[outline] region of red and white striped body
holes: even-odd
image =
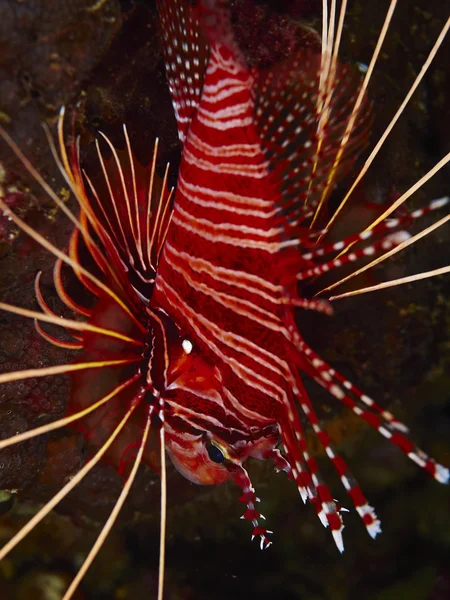
[[[248,416],[270,422],[277,421],[278,407],[290,386],[287,382],[289,370],[286,359],[289,354],[289,335],[283,319],[287,307],[279,302],[286,295],[280,283],[279,256],[281,249],[281,229],[276,227],[274,212],[277,195],[260,144],[252,116],[254,109],[251,93],[251,77],[248,70],[239,66],[231,52],[223,46],[212,49],[211,57],[205,76],[201,105],[191,123],[184,147],[171,223],[159,266],[152,303],[164,307],[208,363],[219,370],[225,392],[239,398],[245,397]]]
[[[343,551],[341,513],[320,474],[316,460],[309,454],[298,408],[317,434],[372,538],[380,531],[379,522],[343,459],[334,450],[302,385],[301,372],[308,375],[399,447],[439,481],[448,481],[448,471],[416,448],[404,435],[405,427],[325,363],[303,341],[295,323],[294,307],[330,311],[326,301],[302,298],[298,282],[397,243],[394,236],[381,238],[369,245],[323,263],[322,257],[342,249],[346,243],[365,240],[392,228],[390,222],[339,243],[314,246],[318,234],[310,215],[326,200],[336,177],[347,169],[352,157],[365,142],[369,124],[368,112],[364,104],[346,148],[341,153],[340,144],[355,96],[355,78],[344,68],[336,67],[336,82],[321,98],[320,62],[315,55],[300,53],[277,72],[262,74],[248,68],[233,37],[227,1],[200,1],[196,11],[189,5],[173,0],[160,3],[168,77],[183,150],[172,217],[159,263],[150,305],[166,313],[178,328],[186,353],[181,365],[169,366],[164,398],[167,447],[174,463],[185,476],[198,483],[218,483],[232,477],[245,491],[241,499],[249,507],[244,516],[254,523],[254,535],[260,535],[262,546],[269,545],[265,530],[259,527],[253,489],[242,463],[250,456],[273,460],[277,468],[287,471],[296,482],[303,501],[310,500],[324,525],[329,525],[338,548]],[[327,125],[322,129],[322,107],[328,107]],[[282,441],[285,458],[275,447]]]
[[[253,77],[231,48],[219,43],[212,43],[210,58],[205,72],[200,104],[189,125],[184,144],[172,219],[159,265],[151,304],[167,312],[180,328],[181,336],[193,344],[191,360],[204,362],[200,379],[184,372],[170,384],[165,399],[168,450],[184,475],[200,483],[217,483],[233,475],[231,470],[211,464],[206,457],[205,436],[226,448],[227,458],[241,463],[249,456],[275,459],[275,447],[281,437],[285,445],[306,447],[295,405],[296,400],[308,402],[299,379],[298,367],[307,368],[298,349],[299,336],[295,329],[293,311],[286,286],[286,270],[283,265],[290,252],[278,214],[277,206],[280,194],[263,152],[255,120],[255,105],[252,95]],[[341,521],[329,491],[316,478],[317,466],[314,459],[296,449],[289,468],[298,482],[303,498],[310,498],[325,524],[328,519],[336,530],[341,530]],[[171,428],[170,410],[177,416],[177,428]],[[295,277],[288,292],[295,292]],[[202,372],[209,369],[206,381]]]

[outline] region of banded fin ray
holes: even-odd
[[[159,0],[158,7],[164,41],[164,48],[166,73],[177,123],[179,139],[181,143],[185,141],[191,120],[199,105],[201,94],[204,74],[209,58],[209,46],[205,38],[195,11],[189,2],[179,2],[175,0]]]

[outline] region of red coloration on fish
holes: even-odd
[[[167,447],[173,462],[186,477],[199,483],[218,483],[232,477],[243,489],[248,510],[243,516],[252,521],[264,547],[269,543],[264,529],[259,527],[252,486],[242,463],[249,457],[272,460],[294,478],[303,499],[312,503],[324,525],[329,525],[339,549],[343,550],[341,515],[314,459],[308,452],[298,406],[318,436],[372,538],[380,531],[379,522],[343,459],[337,453],[321,425],[303,386],[301,374],[307,374],[399,447],[440,481],[448,481],[448,471],[417,449],[404,435],[405,427],[327,365],[302,339],[295,323],[295,307],[327,310],[326,302],[306,299],[302,294],[304,280],[396,243],[395,238],[379,235],[400,222],[379,226],[361,237],[380,236],[371,246],[319,264],[317,258],[344,247],[360,237],[340,243],[311,245],[311,213],[324,201],[366,140],[370,118],[366,103],[362,104],[347,146],[339,158],[340,145],[358,90],[357,79],[348,68],[337,65],[334,84],[321,98],[320,81],[321,60],[317,53],[300,51],[278,68],[263,73],[248,68],[233,36],[227,1],[203,1],[194,9],[184,2],[160,2],[167,71],[183,150],[171,222],[159,265],[151,305],[163,309],[178,325],[181,336],[192,344],[190,373],[181,372],[165,393]],[[319,133],[320,107],[328,107],[328,119]],[[284,456],[275,448],[280,440],[284,446]]]
[[[269,546],[268,531],[260,526],[254,490],[244,464],[249,457],[271,461],[294,480],[303,500],[311,503],[324,526],[329,526],[339,550],[343,551],[341,511],[308,450],[300,413],[314,429],[372,538],[380,531],[380,523],[342,457],[333,448],[301,381],[305,373],[376,429],[440,481],[448,481],[448,471],[418,449],[403,435],[407,428],[328,365],[304,342],[294,320],[296,308],[333,312],[328,301],[304,296],[306,280],[399,243],[391,233],[410,217],[406,216],[340,242],[322,242],[319,226],[327,212],[326,201],[336,181],[346,173],[367,139],[371,114],[364,99],[345,149],[340,147],[359,88],[359,78],[350,68],[337,64],[331,89],[321,83],[322,58],[314,49],[300,50],[282,64],[269,70],[249,69],[232,33],[228,1],[202,1],[196,5],[172,0],[159,3],[164,40],[167,74],[183,149],[173,209],[163,184],[160,196],[147,181],[156,177],[133,160],[130,149],[105,160],[100,151],[101,175],[85,185],[75,152],[73,180],[84,196],[82,226],[100,241],[106,256],[101,256],[92,242],[75,229],[71,244],[71,257],[80,264],[86,249],[99,268],[101,277],[120,298],[123,305],[78,271],[78,277],[97,299],[93,310],[74,309],[86,316],[90,325],[115,331],[123,337],[115,340],[87,331],[77,340],[84,350],[82,361],[113,361],[110,367],[80,371],[74,375],[71,411],[85,408],[108,392],[112,385],[121,387],[113,399],[83,420],[83,433],[99,446],[135,401],[138,406],[109,454],[121,468],[150,407],[164,424],[166,449],[179,472],[198,484],[216,484],[231,479],[243,490],[240,500],[248,506],[242,518],[250,520],[263,548]],[[356,242],[370,239],[371,245],[357,248],[339,258],[324,258]],[[321,213],[317,224],[312,220],[316,211]],[[59,274],[54,281],[61,292]]]
[[[118,152],[105,137],[110,159],[98,144],[100,173],[95,177],[83,173],[75,146],[69,161],[62,142],[62,119],[59,132],[64,170],[82,208],[71,239],[68,257],[60,252],[54,275],[56,291],[64,304],[85,320],[60,321],[72,337],[60,341],[39,324],[37,329],[49,342],[83,351],[79,359],[64,371],[73,373],[70,413],[89,410],[80,423],[84,434],[124,471],[131,450],[144,448],[150,420],[157,426],[173,463],[186,478],[200,484],[216,484],[232,479],[242,490],[239,500],[247,505],[243,518],[250,520],[263,548],[269,546],[268,531],[260,526],[255,493],[244,464],[249,457],[271,461],[293,479],[304,502],[310,501],[324,526],[329,526],[339,551],[343,551],[341,512],[309,451],[302,420],[311,425],[372,538],[381,531],[378,518],[320,422],[302,381],[307,375],[401,449],[412,460],[442,483],[448,483],[449,471],[413,445],[405,435],[406,427],[322,360],[303,340],[295,321],[296,309],[333,312],[329,300],[308,297],[308,282],[343,266],[400,244],[406,234],[399,229],[406,223],[444,205],[443,201],[384,222],[341,241],[330,241],[321,229],[327,222],[329,195],[367,142],[371,115],[364,97],[357,112],[352,112],[360,90],[359,78],[350,67],[327,61],[313,48],[299,50],[283,63],[267,70],[249,68],[234,37],[227,0],[200,0],[195,6],[183,0],[159,1],[168,80],[183,149],[174,202],[164,180],[158,181],[153,164],[146,168],[134,160],[125,129],[126,151]],[[86,304],[77,303],[63,284],[62,269],[69,266],[88,293]],[[40,318],[54,324],[59,316],[47,306],[36,279],[37,300],[46,316]],[[143,460],[153,463],[148,446]]]

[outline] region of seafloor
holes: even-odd
[[[249,469],[270,529],[274,529],[273,546],[263,554],[249,539],[249,524],[239,520],[242,509],[234,484],[205,489],[189,484],[170,467],[168,489],[167,560],[165,598],[189,600],[240,598],[322,600],[445,600],[450,598],[450,491],[421,472],[394,447],[311,385],[309,391],[331,434],[382,520],[383,534],[373,542],[354,513],[345,516],[345,554],[341,557],[309,506],[304,507],[293,484],[266,464],[252,463]],[[100,130],[120,141],[121,123],[128,124],[135,152],[144,163],[149,158],[155,135],[161,139],[160,168],[170,159],[174,183],[179,154],[174,117],[164,76],[155,2],[72,0],[8,0],[0,3],[0,121],[35,166],[64,198],[69,197],[48,148],[41,122],[54,126],[60,105],[76,110],[85,161],[89,161],[96,132]],[[413,438],[440,461],[450,466],[450,279],[440,278],[335,303],[336,317],[300,315],[299,324],[307,341],[360,387],[391,409],[410,426]],[[0,564],[1,600],[57,600],[79,567],[118,496],[122,481],[111,467],[103,464],[93,471],[45,521]],[[360,205],[388,201],[405,190],[450,149],[450,44],[447,40],[363,184],[353,208],[356,222]],[[143,466],[117,524],[76,595],[77,599],[143,599],[155,596],[159,531],[159,487],[157,477]],[[67,429],[0,453],[0,540],[3,544],[83,463],[88,452],[81,436]],[[406,92],[450,12],[449,0],[400,0],[370,88],[374,118],[371,142],[376,141]],[[250,60],[265,66],[288,55],[295,48],[299,21],[317,27],[320,2],[296,0],[289,2],[245,0],[234,2],[235,29]],[[35,309],[33,283],[36,272],[43,269],[45,292],[52,295],[49,275],[54,260],[4,218],[0,222],[0,300]],[[3,386],[0,390],[0,438],[63,415],[71,382],[62,377]],[[68,243],[70,227],[4,144],[0,145],[0,187],[8,202],[31,224],[61,248]],[[25,320],[0,313],[0,370],[5,371],[70,361],[68,354],[47,345]],[[343,55],[348,62],[368,64],[388,1],[366,2],[350,1],[343,42]],[[448,227],[420,243],[361,283],[390,279],[448,264]],[[443,170],[410,200],[413,207],[450,192],[449,169]],[[317,443],[311,434],[310,441],[336,497],[345,506],[350,504]]]

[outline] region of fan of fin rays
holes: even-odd
[[[84,349],[82,334],[92,333],[125,343],[129,357],[109,360],[83,361],[37,369],[31,369],[1,374],[0,383],[86,370],[120,366],[140,362],[143,342],[118,331],[89,323],[90,311],[76,302],[65,289],[61,272],[63,263],[68,265],[81,283],[95,297],[105,295],[127,315],[143,336],[147,333],[145,326],[136,318],[135,305],[147,305],[148,299],[130,284],[125,275],[130,266],[141,275],[141,280],[146,284],[153,284],[160,255],[171,216],[170,204],[173,191],[167,189],[168,164],[161,184],[157,185],[156,164],[158,143],[156,139],[152,162],[147,169],[143,169],[133,157],[126,127],[123,128],[126,144],[129,173],[125,173],[118,153],[106,136],[103,136],[111,150],[122,190],[128,221],[124,226],[111,183],[111,165],[107,166],[98,142],[97,151],[106,187],[110,194],[111,215],[103,212],[105,226],[96,214],[103,211],[104,199],[100,202],[96,189],[88,175],[81,173],[78,144],[72,151],[72,168],[69,162],[64,142],[63,125],[65,111],[62,107],[58,121],[59,157],[52,138],[46,129],[51,150],[63,176],[80,205],[80,219],[71,212],[30,163],[7,133],[0,127],[0,134],[15,153],[31,175],[74,225],[68,253],[62,252],[8,208],[4,201],[0,198],[0,209],[21,229],[56,257],[54,272],[54,286],[61,301],[76,314],[74,319],[63,318],[54,312],[46,303],[40,288],[41,272],[37,275],[35,284],[36,298],[42,312],[25,309],[0,302],[0,309],[34,319],[37,331],[49,342],[60,347],[76,350]],[[70,599],[109,533],[126,499],[144,455],[152,420],[158,416],[161,457],[161,527],[158,596],[162,597],[163,588],[166,498],[166,479],[163,398],[157,398],[157,403],[148,406],[145,425],[133,465],[113,510],[78,573],[63,598]],[[141,403],[149,387],[141,384],[130,398],[122,418],[106,441],[89,461],[0,551],[1,560],[80,482],[107,453]],[[0,450],[12,445],[65,426],[85,417],[109,403],[142,379],[141,369],[137,368],[135,374],[119,384],[97,401],[76,413],[40,427],[0,441]],[[48,323],[65,329],[71,340],[62,340],[48,333],[39,323]],[[84,266],[79,256],[82,244],[87,248],[99,275]],[[124,230],[127,226],[131,230],[135,253],[131,253]],[[139,178],[140,189],[147,193],[138,198],[137,169],[141,171]],[[92,203],[86,192],[84,180],[91,191]]]
[[[156,149],[148,174],[148,191],[143,209],[138,197],[133,158],[127,133],[124,127],[132,186],[130,195],[120,158],[109,140],[104,136],[113,154],[119,179],[123,186],[124,207],[118,207],[108,177],[108,172],[99,146],[98,155],[110,197],[111,214],[102,213],[104,204],[98,197],[95,186],[77,167],[79,163],[77,152],[70,162],[65,148],[63,130],[64,110],[62,108],[58,126],[60,157],[56,152],[53,141],[49,138],[50,146],[63,175],[80,206],[80,219],[74,215],[34,168],[6,132],[0,126],[0,135],[16,154],[31,175],[75,226],[68,253],[61,251],[20,218],[0,199],[0,208],[18,227],[56,257],[54,276],[55,287],[62,302],[76,314],[74,319],[61,318],[48,307],[40,291],[40,274],[36,280],[36,295],[41,312],[0,303],[3,310],[35,320],[38,331],[49,342],[74,350],[83,348],[83,333],[91,332],[127,343],[130,349],[130,358],[73,363],[37,369],[29,369],[0,375],[0,383],[92,369],[120,366],[138,361],[142,342],[116,330],[96,326],[87,322],[90,313],[75,302],[64,289],[60,272],[63,263],[69,266],[84,286],[95,295],[105,294],[127,314],[141,332],[144,328],[133,310],[135,302],[147,300],[125,279],[126,268],[133,268],[151,285],[170,219],[170,193],[166,187],[166,177],[158,194],[154,191]],[[406,217],[387,219],[399,206],[449,162],[450,152],[361,233],[336,243],[312,245],[304,255],[307,260],[342,253],[330,260],[317,265],[299,275],[301,279],[317,276],[363,256],[370,256],[377,250],[388,250],[369,263],[321,290],[318,294],[323,294],[376,265],[440,227],[450,219],[449,214],[414,236],[401,239],[387,236],[370,246],[349,252],[354,243],[398,227],[405,220],[419,217],[448,203],[448,197],[433,201],[427,208],[414,211]],[[158,398],[157,404],[149,405],[145,424],[134,463],[115,506],[78,573],[62,599],[69,600],[106,539],[129,492],[143,456],[153,417],[158,414],[161,461],[161,525],[158,599],[163,595],[166,495],[164,439],[164,398]],[[317,99],[317,139],[320,146],[328,118],[347,3],[343,0],[337,16],[335,0],[331,0],[331,7],[323,0],[322,54],[320,73],[320,92]],[[139,387],[111,435],[92,458],[0,551],[0,559],[5,557],[86,475],[98,463],[111,447],[142,400],[144,389]],[[358,113],[397,3],[391,0],[378,41],[318,203],[304,217],[312,216],[312,226],[316,222],[335,179],[335,175],[358,118]],[[320,234],[319,242],[330,229],[352,193],[367,171],[430,66],[450,27],[449,17],[408,93],[336,211]],[[123,382],[93,404],[76,413],[45,425],[0,441],[0,450],[10,446],[70,424],[99,409],[135,383],[142,375],[138,371],[133,377]],[[424,279],[450,271],[450,265],[439,269],[328,297],[333,300]],[[98,276],[82,264],[78,254],[81,239],[102,275]],[[61,341],[48,333],[39,323],[47,323],[65,328],[73,341]],[[381,411],[382,416],[400,431],[406,429],[387,411]],[[439,465],[434,476],[440,481],[448,482],[448,471]],[[329,375],[338,376],[323,361],[320,367]],[[129,248],[125,228],[132,234],[133,248]],[[93,201],[89,201],[85,189],[85,182],[92,193]],[[370,406],[375,406],[369,398],[362,396]],[[124,209],[127,217],[120,227]],[[387,438],[393,434],[385,428]],[[329,391],[333,393],[333,386],[330,382]],[[305,345],[304,352],[312,352]]]

